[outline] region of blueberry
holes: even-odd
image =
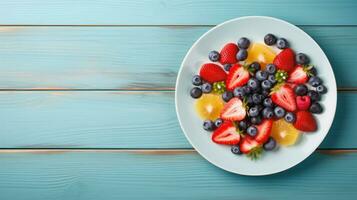
[[[242,87],[245,95],[252,93],[251,92],[251,88],[246,85]]]
[[[296,118],[295,114],[291,112],[287,112],[284,118],[288,123],[294,123],[296,119]]]
[[[220,58],[220,54],[216,51],[213,51],[209,52],[209,56],[208,54],[209,60],[211,60],[213,62],[215,62],[219,60]]]
[[[242,151],[241,153],[239,145],[235,145],[231,147],[231,151],[233,154],[237,154],[238,155],[242,154]]]
[[[273,84],[275,84],[277,82],[275,76],[276,75],[272,75],[272,74],[268,76],[268,80]]]
[[[222,95],[222,99],[226,102],[227,102],[233,98],[233,93],[229,91],[225,91]]]
[[[273,103],[271,99],[272,98],[265,98],[263,101],[263,105],[266,107],[273,107]]]
[[[315,102],[316,103],[312,103],[309,109],[310,112],[313,113],[318,114],[322,113],[323,109],[321,105],[319,103]]]
[[[268,73],[273,75],[274,73],[275,75],[276,69],[276,65],[272,64],[267,64],[266,66],[266,70]]]
[[[312,76],[316,76],[317,75],[317,71],[315,67],[313,66],[312,66],[309,71]]]
[[[303,84],[300,84],[296,86],[294,90],[296,95],[301,96],[305,96],[307,94],[308,90],[307,86]]]
[[[276,140],[275,142],[274,138],[270,137],[266,143],[265,142],[263,146],[264,150],[268,151],[273,150],[276,146]]]
[[[196,86],[198,86],[202,84],[202,80],[200,76],[198,75],[194,75],[192,79],[192,84]]]
[[[259,115],[259,110],[257,106],[253,106],[255,107],[251,107],[248,112],[249,116],[251,117],[255,117]]]
[[[247,98],[247,102],[248,106],[254,105],[254,104],[253,100],[252,95],[249,95]]]
[[[206,82],[207,83],[204,83],[201,87],[203,93],[210,93],[212,90],[212,85],[210,83]]]
[[[257,79],[253,78],[251,78],[250,80],[249,78],[248,85],[249,87],[254,90],[255,89],[259,87],[259,81]]]
[[[262,120],[260,116],[256,116],[258,117],[251,117],[250,119],[252,124],[256,124],[256,125],[261,123]]]
[[[230,64],[224,64],[224,66],[223,66],[225,71],[229,72],[231,68],[232,65]]]
[[[203,123],[203,129],[207,131],[213,131],[214,129],[214,123],[210,120],[205,120]]]
[[[278,106],[274,108],[274,113],[277,118],[281,118],[284,117],[285,113],[285,111],[282,107]]]
[[[268,80],[265,80],[261,82],[261,85],[262,89],[267,90],[271,88],[272,87],[272,83]]]
[[[273,45],[277,42],[277,38],[272,34],[270,33],[266,35],[265,34],[264,40],[265,44],[269,46]]]
[[[256,72],[255,77],[260,81],[266,80],[268,76],[268,73],[265,71],[260,70]]]
[[[310,61],[309,57],[305,54],[303,53],[298,53],[296,56],[296,63],[303,65],[308,64]]]
[[[249,126],[247,129],[247,134],[253,137],[257,135],[258,130],[257,129],[255,126]]]
[[[289,47],[289,44],[285,38],[279,38],[277,41],[277,47],[280,49],[284,49]]]
[[[238,125],[240,130],[246,130],[248,126],[248,123],[247,122],[243,120],[244,121],[240,121]]]
[[[264,97],[261,95],[257,93],[255,93],[252,95],[253,103],[256,104],[260,104],[262,101]]]
[[[310,77],[310,78],[308,82],[311,86],[316,87],[321,84],[322,84],[322,80],[318,77],[317,76],[314,76]]]
[[[233,95],[236,97],[243,98],[245,94],[244,91],[245,90],[241,87],[238,87],[233,90]]]
[[[250,68],[254,69],[254,71],[256,71],[260,70],[261,67],[259,63],[258,62],[254,62],[250,64]]]
[[[200,98],[202,95],[202,91],[199,87],[195,87],[191,89],[190,93],[191,97],[197,99],[195,98]]]
[[[321,94],[325,94],[327,91],[326,87],[324,85],[320,85],[316,87],[316,91]]]
[[[248,57],[248,53],[246,49],[240,49],[236,55],[236,59],[239,61],[243,61]]]
[[[267,107],[263,109],[262,113],[264,118],[269,119],[273,117],[274,116],[273,109],[271,107]]]
[[[221,118],[219,118],[215,120],[214,125],[214,126],[218,128],[219,127],[222,125],[223,121]]]
[[[319,93],[315,91],[311,90],[309,91],[308,91],[307,95],[309,96],[312,102],[316,102],[319,101],[320,97]]]
[[[249,39],[245,38],[247,37],[243,37],[239,39],[237,43],[239,48],[242,49],[247,49],[249,47],[250,43]]]
[[[262,90],[261,93],[263,97],[269,97],[270,93],[270,91],[268,90]]]

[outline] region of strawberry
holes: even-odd
[[[245,118],[246,114],[246,109],[241,100],[237,97],[233,98],[229,101],[229,102],[225,104],[224,108],[222,109],[221,116],[220,116],[223,120],[238,121],[239,121]]]
[[[264,144],[269,138],[271,134],[271,131],[273,120],[264,119],[258,126],[256,126],[258,130],[257,134],[254,139],[260,144]]]
[[[253,149],[261,147],[260,146],[260,144],[255,140],[251,137],[247,135],[243,138],[242,139],[240,143],[240,149],[242,153],[246,154],[250,153]]]
[[[220,53],[220,58],[219,62],[222,64],[233,64],[238,62],[236,58],[236,54],[237,54],[239,50],[237,45],[233,43],[227,43],[222,49]]]
[[[273,92],[271,94],[271,98],[274,103],[282,107],[288,111],[290,111],[292,112],[296,110],[296,104],[294,91],[286,84],[279,84],[273,88]]]
[[[311,104],[311,100],[309,95],[308,97],[307,95],[305,96],[297,96],[296,99],[297,109],[300,110],[308,110]]]
[[[310,68],[311,70],[312,66],[305,66],[297,65],[293,71],[291,72],[287,81],[287,82],[297,84],[302,84],[306,83],[311,75]]]
[[[205,63],[207,64],[203,64],[200,70],[199,74],[203,80],[208,81],[206,82],[212,83],[216,82],[223,81],[226,79],[226,73],[219,65],[212,63]]]
[[[312,132],[317,130],[317,125],[314,117],[310,112],[306,111],[298,111],[296,114],[296,120],[294,124],[293,124],[296,129],[307,132]]]
[[[230,145],[234,145],[239,143],[240,139],[240,135],[233,123],[234,122],[229,121],[225,121],[220,127],[216,129],[212,135],[212,139],[215,143],[219,144]]]
[[[231,67],[226,80],[226,88],[228,91],[232,91],[234,88],[239,87],[245,85],[248,81],[250,76],[249,71],[245,68],[247,67],[242,66],[239,64],[235,64]]]
[[[277,67],[278,69],[283,70],[289,72],[293,70],[295,66],[295,53],[289,48],[285,48],[287,49],[282,50],[275,58],[273,62]]]

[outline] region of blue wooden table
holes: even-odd
[[[229,0],[222,2],[215,0],[176,0],[128,1],[106,0],[101,1],[69,0],[1,0],[0,5],[0,153],[0,200],[54,200],[143,199],[308,199],[355,199],[357,195],[357,135],[356,131],[357,109],[357,0],[306,0],[292,1],[270,0]],[[247,177],[228,173],[210,164],[194,151],[183,135],[176,118],[174,106],[174,89],[176,76],[182,59],[189,48],[198,37],[215,25],[229,19],[247,15],[265,15],[282,18],[299,26],[313,37],[322,47],[331,61],[338,84],[338,105],[334,124],[324,142],[314,154],[298,166],[279,174],[263,177]]]

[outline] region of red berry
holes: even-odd
[[[233,64],[238,62],[236,58],[236,54],[237,54],[239,50],[237,45],[233,43],[227,43],[222,49],[220,53],[220,58],[219,62],[222,64]]]
[[[232,91],[234,88],[239,87],[244,85],[248,82],[250,75],[248,71],[242,66],[239,64],[235,64],[231,67],[226,80],[226,87],[228,91]]]
[[[294,127],[299,130],[307,132],[312,132],[317,130],[317,125],[314,117],[310,112],[306,111],[298,111],[296,114],[296,120],[294,124]]]
[[[240,135],[237,131],[236,127],[234,125],[231,121],[225,121],[220,127],[216,129],[212,135],[212,139],[215,143],[227,145],[234,145],[239,143],[240,139]]]
[[[212,63],[205,63],[207,64],[203,64],[200,70],[199,74],[202,79],[212,84],[212,83],[226,80],[226,73],[219,65]]]
[[[305,95],[307,96],[297,96],[296,99],[297,109],[300,110],[308,110],[311,104],[311,100],[309,96]]]
[[[289,72],[293,70],[295,66],[295,53],[289,48],[285,48],[287,49],[282,50],[275,58],[273,62],[277,67],[278,69],[283,70]]]

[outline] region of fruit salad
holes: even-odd
[[[307,54],[297,53],[289,46],[289,42],[284,38],[279,38],[269,32],[263,39],[264,43],[252,42],[246,37],[240,38],[237,43],[228,43],[219,51],[213,50],[208,53],[209,62],[203,64],[196,75],[192,77],[193,87],[190,92],[191,97],[195,99],[195,109],[197,114],[203,121],[203,128],[206,132],[211,133],[211,138],[214,143],[221,145],[230,145],[232,154],[246,155],[252,159],[257,159],[265,152],[272,151],[278,146],[288,147],[296,144],[300,137],[314,132],[318,129],[315,117],[324,111],[320,102],[321,96],[327,92],[322,80],[317,74],[316,68],[311,62]]]

